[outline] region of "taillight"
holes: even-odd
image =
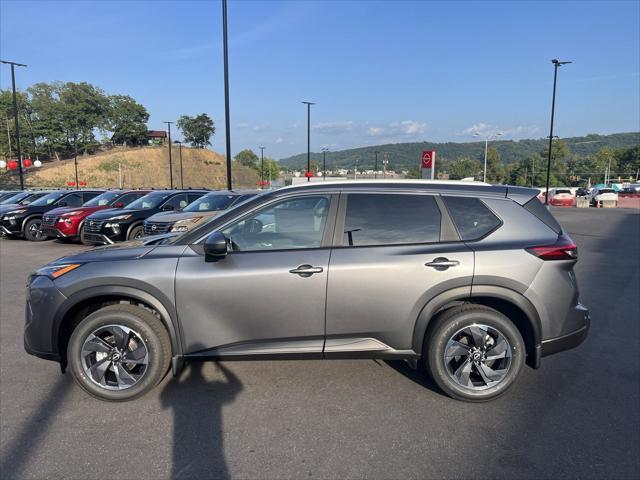
[[[545,261],[556,260],[577,260],[578,256],[578,248],[568,237],[560,236],[555,244],[549,245],[529,247],[525,249],[533,255]]]

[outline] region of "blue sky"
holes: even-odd
[[[471,133],[504,132],[505,139],[538,138],[548,135],[553,57],[575,61],[559,71],[556,134],[566,137],[591,133],[609,133],[640,130],[640,2],[506,2],[229,1],[229,18],[232,152],[265,145],[265,153],[278,158],[306,151],[306,111],[302,99],[317,102],[312,108],[312,151],[325,146],[333,150],[380,143],[414,141],[472,141]],[[216,1],[22,2],[0,1],[0,57],[30,65],[16,72],[19,89],[40,81],[87,81],[111,93],[130,94],[149,109],[151,129],[162,129],[164,120],[175,120],[179,115],[205,112],[214,118],[218,129],[211,148],[224,152],[224,109],[220,2]],[[1,67],[0,87],[10,87],[9,70]]]

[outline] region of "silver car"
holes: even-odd
[[[588,334],[589,311],[579,303],[574,267],[578,249],[537,197],[537,189],[425,181],[336,182],[322,182],[280,189],[255,197],[180,236],[159,243],[140,240],[62,258],[35,271],[28,281],[25,338],[27,352],[60,363],[89,394],[104,400],[122,401],[140,396],[158,384],[170,367],[176,375],[188,360],[363,358],[402,359],[430,374],[446,395],[468,401],[485,401],[501,395],[512,386],[525,365],[538,369],[544,356],[579,345]]]

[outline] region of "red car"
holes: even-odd
[[[573,195],[569,189],[554,189],[549,191],[549,204],[553,206],[575,207],[577,202],[575,195]]]
[[[150,192],[150,190],[111,190],[105,192],[89,201],[79,207],[67,207],[57,208],[46,213],[43,217],[41,229],[45,234],[51,237],[56,237],[61,239],[78,241],[82,239],[84,228],[84,221],[88,216],[97,211],[107,209],[115,209],[122,208],[134,201]]]

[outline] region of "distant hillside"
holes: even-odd
[[[115,188],[119,186],[119,163],[122,171],[123,187],[128,188],[145,187],[164,188],[169,187],[168,152],[167,147],[145,147],[141,148],[120,148],[97,154],[78,157],[79,181],[86,181],[89,187]],[[184,187],[224,188],[226,184],[226,170],[225,157],[211,150],[182,147]],[[66,187],[68,182],[75,179],[73,158],[58,162],[54,161],[46,163],[40,168],[28,168],[26,179],[27,187]],[[233,170],[234,186],[255,189],[258,174],[253,170],[234,163]],[[180,186],[179,149],[175,146],[172,150],[173,162],[173,179],[175,188]],[[10,177],[5,174],[0,179],[0,183],[11,183],[15,185],[18,180],[17,174],[13,171]]]
[[[458,143],[451,142],[445,143],[418,142],[390,144],[357,148],[333,152],[327,152],[327,168],[353,168],[357,161],[359,168],[374,168],[375,151],[379,151],[378,160],[381,169],[382,152],[389,152],[389,168],[393,170],[410,169],[418,166],[422,150],[435,150],[439,160],[451,160],[461,157],[483,158],[485,142]],[[572,153],[581,156],[586,156],[594,154],[603,147],[610,147],[615,149],[628,148],[640,144],[640,132],[632,132],[607,135],[592,134],[581,137],[562,138]],[[509,140],[491,141],[491,145],[496,147],[504,163],[518,162],[527,158],[531,155],[542,151],[549,141],[545,139],[513,141]],[[306,153],[282,159],[279,162],[282,168],[301,169],[306,168]],[[322,163],[322,153],[312,152],[311,159],[317,163]]]

